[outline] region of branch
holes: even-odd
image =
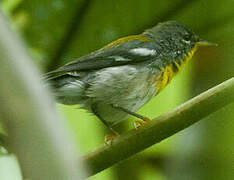
[[[219,85],[212,88],[192,99],[183,104],[171,111],[165,114],[154,119],[148,124],[144,126],[137,130],[132,130],[122,135],[114,140],[111,146],[103,146],[83,156],[83,160],[87,165],[89,169],[89,175],[93,175],[109,167],[122,160],[126,159],[135,154],[165,139],[186,128],[212,113],[225,106],[233,102],[234,102],[234,76],[232,78],[224,82]]]

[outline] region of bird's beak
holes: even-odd
[[[218,44],[204,40],[203,41],[202,39],[198,41],[197,44],[199,46],[218,46]]]

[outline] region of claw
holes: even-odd
[[[142,122],[140,121],[135,121],[133,125],[134,125],[134,127],[136,130],[139,129],[140,126],[142,126]]]
[[[136,130],[140,128],[142,126],[143,126],[151,121],[149,118],[145,117],[142,119],[144,121],[135,121],[134,123],[134,127]]]
[[[116,131],[115,133],[108,135],[105,136],[104,143],[106,145],[112,145],[114,139],[116,139],[119,135]]]
[[[146,123],[150,122],[152,120],[150,118],[146,117],[144,117],[143,122]]]

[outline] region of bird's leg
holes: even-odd
[[[142,120],[143,121],[135,121],[134,124],[135,129],[137,129],[141,126],[148,122],[150,122],[150,119],[149,118],[136,113],[128,110],[124,108],[118,106],[112,105],[112,107],[120,110],[126,113],[136,117]]]
[[[119,134],[117,131],[116,131],[111,127],[110,126],[98,113],[96,110],[96,104],[95,104],[91,106],[91,109],[94,115],[95,114],[102,122],[112,133],[113,134],[107,135],[105,136],[104,141],[105,145],[111,145],[113,140],[120,135]]]

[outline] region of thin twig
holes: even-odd
[[[52,58],[50,62],[47,66],[46,70],[49,71],[57,68],[60,64],[62,57],[65,53],[75,35],[76,33],[77,35],[77,30],[78,30],[82,23],[82,21],[91,3],[91,0],[84,0],[82,5],[77,9],[72,19],[72,23],[69,25],[68,26],[67,31],[62,41],[61,40],[61,44],[58,48],[56,52],[54,57]]]
[[[89,168],[90,175],[95,174],[105,169],[122,160],[126,159],[135,154],[165,139],[197,122],[203,118],[223,107],[233,102],[234,102],[234,77],[230,79],[190,100],[171,111],[161,116],[156,118],[146,125],[137,130],[131,130],[113,141],[112,145],[108,146],[103,146],[83,156],[83,160]]]

